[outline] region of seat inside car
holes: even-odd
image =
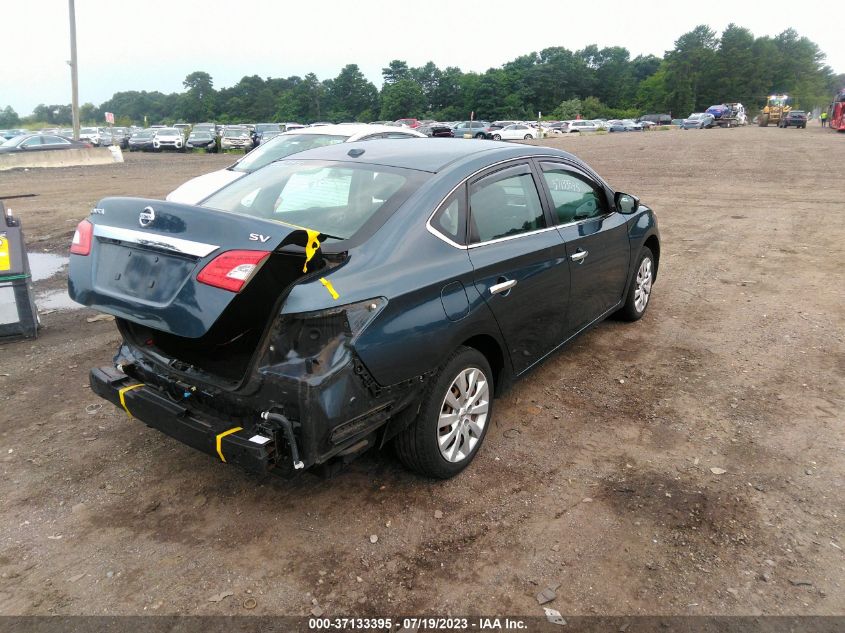
[[[521,187],[506,186],[515,179],[509,178],[492,183],[473,193],[470,200],[472,242],[481,242],[541,228],[542,211],[537,195],[526,195]]]

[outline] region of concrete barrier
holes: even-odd
[[[0,154],[0,171],[19,168],[43,168],[109,164],[117,161],[108,147],[95,147],[93,148],[85,148],[64,150],[6,153]]]

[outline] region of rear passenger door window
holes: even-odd
[[[490,175],[470,186],[470,243],[479,243],[513,236],[538,230],[546,227],[545,217],[536,185],[528,165],[519,165]]]
[[[544,181],[549,192],[554,217],[558,224],[567,224],[601,216],[607,213],[607,202],[603,190],[583,176],[562,166],[551,163],[541,164]]]

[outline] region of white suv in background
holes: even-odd
[[[79,138],[80,141],[86,141],[90,143],[95,146],[100,146],[100,129],[96,127],[84,127],[80,129]]]
[[[577,132],[594,132],[600,129],[598,125],[593,120],[574,120],[569,122],[566,132],[570,133]]]
[[[161,128],[156,130],[153,142],[153,147],[155,151],[160,151],[164,149],[173,149],[180,151],[184,151],[184,139],[181,131],[176,128]]]

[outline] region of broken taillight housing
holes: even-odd
[[[73,236],[70,251],[71,254],[86,256],[90,254],[93,236],[93,224],[86,219],[81,221],[77,226]]]
[[[239,250],[233,250],[222,253],[204,267],[197,277],[198,282],[238,293],[271,253],[267,251]]]
[[[339,362],[345,362],[347,345],[354,343],[367,327],[387,305],[387,299],[382,296],[369,300],[307,313],[283,314],[271,336],[272,363],[285,362],[285,367],[276,370],[285,373],[298,373],[297,366],[302,365],[307,373],[317,372],[319,367],[327,368]]]

